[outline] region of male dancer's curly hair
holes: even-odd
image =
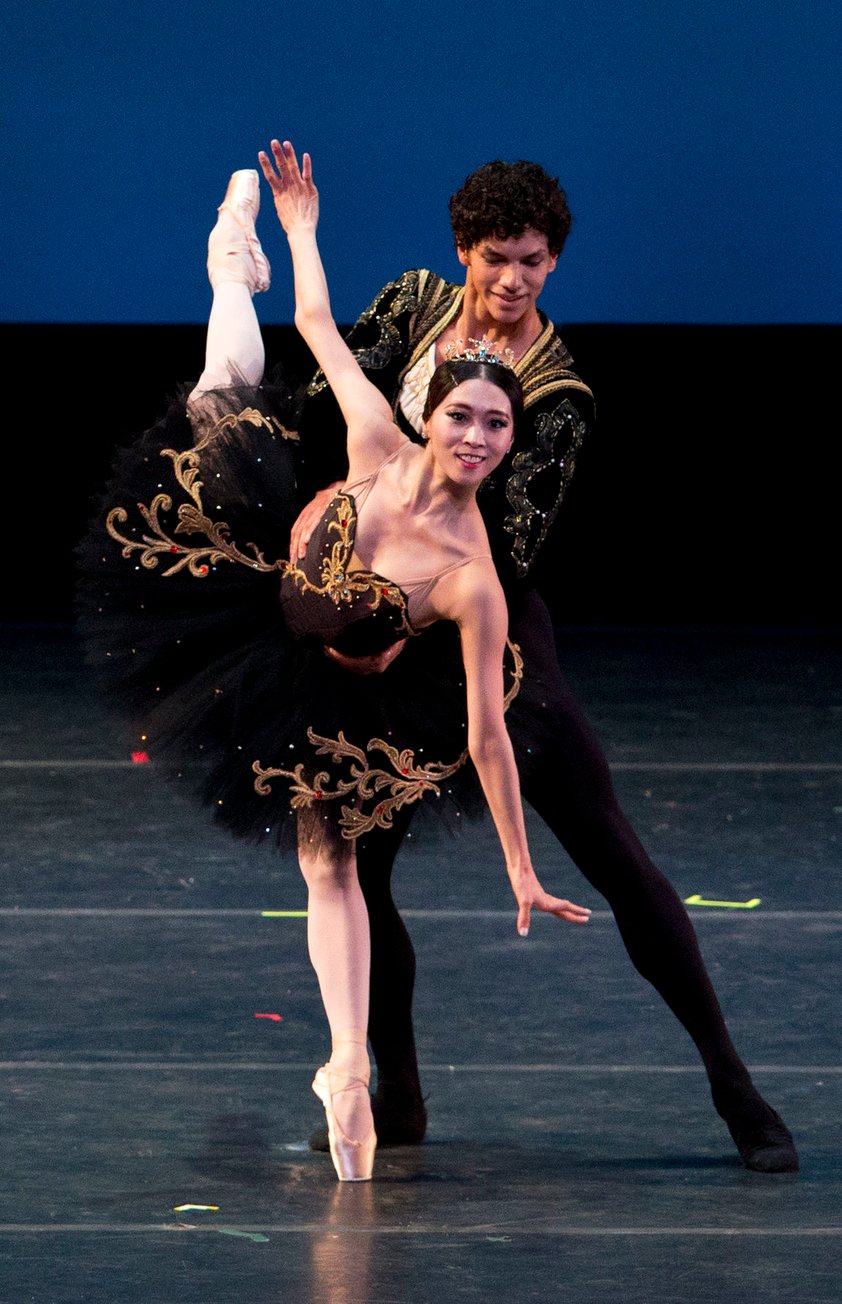
[[[540,165],[523,160],[512,163],[497,160],[483,165],[473,172],[449,201],[451,223],[457,247],[468,250],[484,239],[506,239],[522,235],[529,228],[546,236],[550,254],[561,253],[572,222],[566,196],[557,179],[549,176]]]

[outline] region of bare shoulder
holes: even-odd
[[[470,629],[483,636],[505,635],[508,621],[505,597],[493,562],[490,557],[477,557],[442,576],[436,584],[432,597],[436,608],[442,618],[455,621],[463,631]]]
[[[407,447],[413,447],[391,418],[379,413],[373,413],[349,424],[347,443],[349,467],[348,478],[349,482],[367,477],[393,454]]]

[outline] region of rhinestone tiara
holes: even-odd
[[[481,362],[503,366],[513,369],[515,361],[513,350],[508,347],[502,349],[494,342],[484,337],[480,340],[470,338],[466,343],[462,337],[448,342],[444,349],[444,361],[464,361]]]

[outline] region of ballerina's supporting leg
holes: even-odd
[[[331,1034],[332,1049],[330,1060],[317,1074],[312,1087],[324,1104],[334,1167],[340,1180],[367,1180],[371,1175],[376,1142],[368,1087],[370,1072],[367,1038],[370,944],[368,916],[357,874],[354,846],[334,848],[324,843],[315,851],[303,842],[299,849],[299,862],[308,890],[308,949],[316,973]]]
[[[410,806],[395,814],[393,826],[358,838],[356,846],[358,877],[367,908],[371,942],[371,969],[369,991],[368,1040],[377,1068],[377,1087],[371,1099],[378,1148],[421,1143],[426,1133],[427,1117],[419,1076],[412,1016],[412,1003],[416,966],[413,944],[391,894],[390,882],[395,857],[414,813]],[[309,1142],[311,1150],[327,1151],[330,1145],[326,1129],[322,1126],[313,1132]]]

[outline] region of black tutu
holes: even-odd
[[[256,389],[240,385],[203,398],[203,424],[197,433],[187,416],[186,395],[173,402],[164,419],[118,455],[112,477],[79,549],[78,627],[108,703],[130,722],[133,746],[148,750],[153,765],[212,807],[215,818],[239,837],[294,847],[297,815],[302,836],[312,840],[352,838],[390,825],[395,812],[415,802],[434,808],[454,830],[486,808],[466,752],[467,722],[463,666],[456,627],[443,621],[408,639],[384,673],[358,676],[328,658],[318,637],[294,637],[281,611],[280,590],[291,527],[302,505],[297,488],[297,396],[279,384]],[[520,680],[517,651],[508,653],[508,694],[514,697]]]

